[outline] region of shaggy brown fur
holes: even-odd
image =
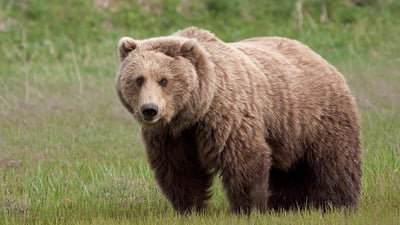
[[[213,176],[220,170],[233,213],[249,213],[253,208],[263,211],[267,209],[299,209],[310,206],[325,209],[332,207],[356,208],[361,190],[361,153],[359,120],[354,100],[342,75],[332,66],[306,46],[296,41],[278,37],[249,39],[234,43],[224,43],[208,31],[195,28],[190,28],[177,32],[172,36],[155,38],[139,41],[123,37],[119,44],[121,63],[117,78],[117,92],[123,104],[142,125],[142,134],[146,147],[148,159],[160,187],[175,209],[181,212],[203,209],[210,196],[210,188]]]

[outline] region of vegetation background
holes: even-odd
[[[119,0],[94,0],[90,1],[70,0],[59,1],[41,0],[0,0],[0,224],[267,224],[400,224],[400,55],[400,0],[287,0],[283,1],[263,0],[246,1],[236,0],[159,0],[141,0],[137,1]],[[114,80],[118,65],[117,44],[120,37],[129,36],[139,39],[170,34],[179,29],[193,25],[208,29],[225,41],[235,41],[252,36],[284,36],[302,41],[331,62],[344,74],[357,100],[361,115],[363,132],[363,192],[359,211],[349,214],[337,211],[324,214],[318,211],[268,213],[264,215],[253,213],[249,218],[229,214],[227,201],[219,181],[215,181],[212,201],[204,215],[180,216],[176,214],[157,188],[147,164],[137,125],[121,105],[115,93]]]

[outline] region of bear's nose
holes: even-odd
[[[141,106],[141,110],[140,108],[142,115],[146,118],[144,119],[149,120],[156,116],[158,112],[158,106],[156,104],[150,103],[151,104],[146,104]]]

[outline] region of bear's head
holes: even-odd
[[[197,120],[200,113],[198,107],[209,107],[210,98],[209,94],[202,94],[206,85],[202,84],[208,80],[209,75],[211,66],[209,64],[206,52],[196,40],[180,37],[166,37],[156,38],[139,41],[124,36],[119,42],[118,47],[121,61],[117,77],[116,86],[118,95],[122,103],[133,116],[137,120],[143,125],[147,126],[164,125],[169,124],[176,119],[180,123],[186,123],[191,120]]]

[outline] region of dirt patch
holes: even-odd
[[[21,161],[16,159],[15,159],[3,158],[5,159],[0,159],[0,170],[3,170],[13,168],[17,168],[21,166]]]
[[[25,201],[19,200],[18,200],[10,193],[6,189],[5,193],[6,192],[5,198],[0,201],[0,212],[6,212],[10,214],[26,214],[28,210],[28,207]]]

